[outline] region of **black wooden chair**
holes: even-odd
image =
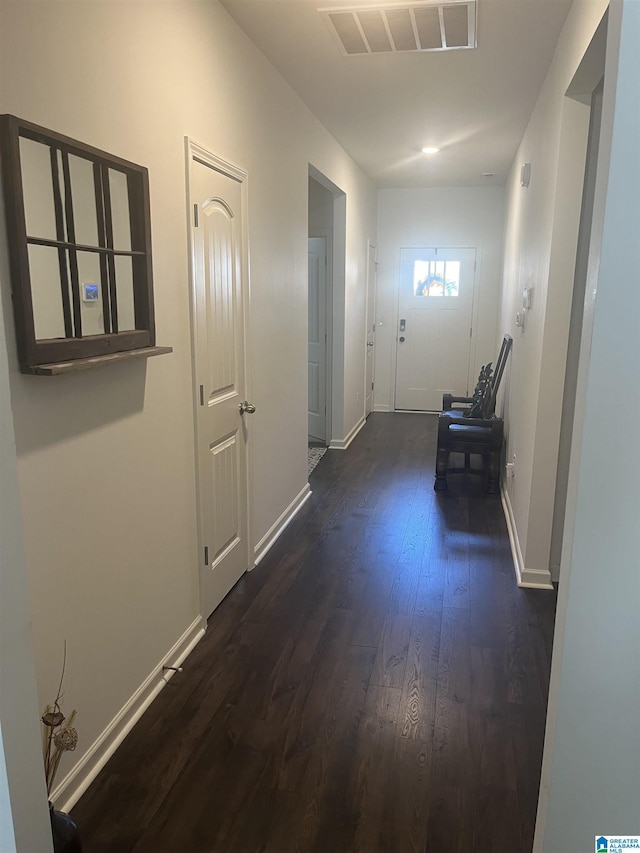
[[[434,490],[447,491],[447,474],[471,471],[470,454],[478,454],[488,461],[488,493],[498,495],[500,488],[500,463],[504,432],[503,420],[495,416],[496,397],[512,344],[512,337],[505,334],[494,371],[491,363],[482,367],[473,397],[463,397],[447,394],[443,395],[443,409],[438,419],[438,438]],[[450,453],[464,453],[465,465],[461,468],[449,467]]]

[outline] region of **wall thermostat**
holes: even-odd
[[[92,283],[83,283],[82,288],[82,297],[83,301],[89,303],[94,302],[98,302],[99,298],[99,285]]]

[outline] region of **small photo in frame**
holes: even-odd
[[[82,286],[82,298],[84,302],[98,302],[99,298],[99,285],[92,283],[84,283]]]

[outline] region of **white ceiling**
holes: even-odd
[[[315,115],[379,187],[482,186],[504,183],[554,52],[556,41],[573,0],[477,0],[478,29],[476,49],[435,52],[377,54],[344,57],[318,9],[375,5],[374,0],[220,0],[223,6],[290,84]],[[440,147],[440,153],[429,158],[420,152],[426,144]],[[495,178],[482,178],[482,172],[496,172]]]

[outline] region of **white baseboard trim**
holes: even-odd
[[[88,788],[142,715],[175,673],[171,670],[163,670],[163,666],[179,667],[204,635],[206,628],[206,621],[199,615],[153,670],[75,766],[53,791],[50,797],[58,809],[68,813]]]
[[[346,450],[366,423],[366,420],[363,415],[360,419],[348,434],[343,440],[333,440],[330,442],[329,449]]]
[[[373,411],[376,412],[388,412],[392,411],[391,407],[387,404],[374,404]]]
[[[508,492],[501,483],[501,499],[509,536],[510,543],[516,578],[518,586],[524,588],[553,589],[549,570],[527,569],[524,565],[524,561],[519,541],[512,506]]]
[[[274,523],[254,548],[254,568],[262,560],[269,550],[311,495],[311,490],[308,482],[299,493]]]

